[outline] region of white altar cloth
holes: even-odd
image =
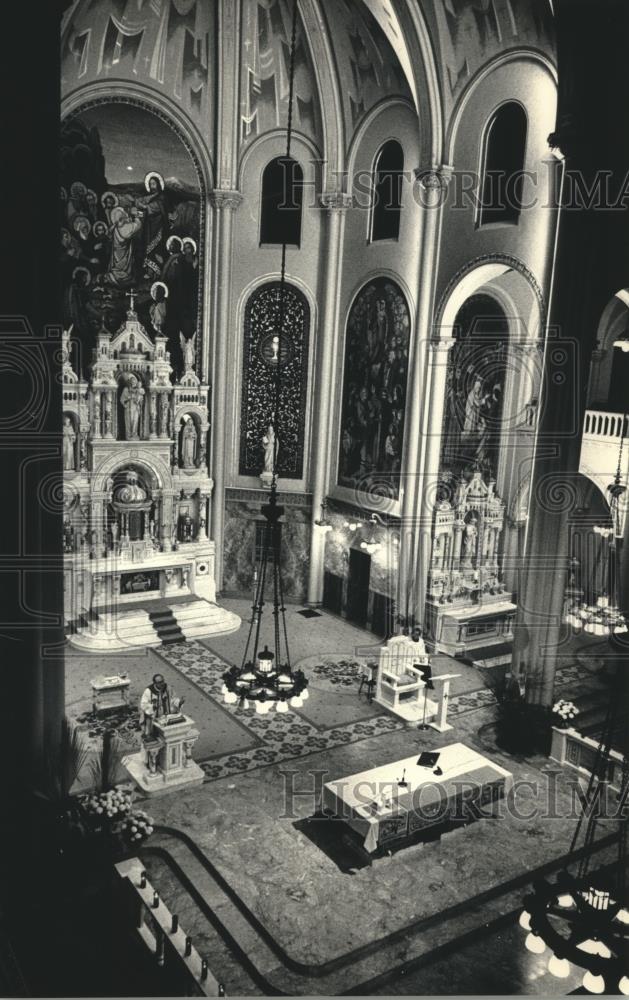
[[[466,798],[483,804],[508,794],[513,784],[512,774],[462,743],[454,743],[434,751],[440,753],[437,765],[443,773],[435,776],[434,769],[417,765],[419,750],[410,757],[326,783],[322,792],[321,808],[342,819],[363,838],[363,847],[371,854],[388,841],[409,838],[418,831],[446,821]],[[403,777],[407,785],[402,787],[397,784]]]

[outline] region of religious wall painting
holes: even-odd
[[[216,5],[204,0],[153,0],[149,3],[132,0],[100,0],[90,3],[79,3],[72,12],[70,25],[64,26],[62,54],[62,84],[68,91],[92,81],[126,80],[147,85],[175,101],[206,130],[207,135],[213,135],[213,111],[210,54],[215,51],[216,19]]]
[[[292,17],[292,3],[288,0],[243,0],[243,40],[241,79],[241,142],[243,146],[263,133],[279,128],[285,128],[288,112],[288,90]],[[293,120],[295,129],[321,143],[321,126],[315,87],[315,76],[301,20],[298,16],[295,51],[295,63]]]
[[[445,483],[449,475],[458,478],[462,472],[468,475],[478,469],[487,480],[496,478],[502,416],[505,379],[507,365],[508,325],[504,312],[498,303],[487,295],[479,294],[468,298],[455,318],[455,342],[448,358],[446,404],[444,418],[441,465]]]
[[[399,60],[388,38],[366,4],[351,0],[336,0],[331,7],[334,16],[329,21],[329,30],[334,38],[345,121],[351,135],[367,112],[381,99],[397,95],[410,98],[408,84]],[[327,15],[326,4],[322,9]]]
[[[280,282],[270,282],[255,290],[248,300],[245,311],[239,474],[249,476],[258,476],[272,465],[272,457],[276,452],[278,476],[285,478],[301,479],[303,475],[303,468],[310,325],[310,307],[303,293],[290,283],[285,284],[284,316],[281,333],[279,327]],[[279,413],[276,414],[276,380],[279,371],[280,383]]]
[[[200,327],[202,234],[204,226],[202,192],[197,167],[182,140],[161,117],[131,102],[104,101],[89,105],[63,123],[61,139],[61,266],[64,325],[81,344],[80,366],[85,374],[98,331],[103,327],[113,334],[120,329],[131,307],[151,336],[166,336],[176,374],[182,373],[181,334],[190,339]]]
[[[339,486],[383,494],[394,500],[398,498],[403,444],[409,356],[410,316],[408,305],[400,288],[388,278],[378,278],[368,283],[360,292],[351,307],[347,323],[338,480]]]

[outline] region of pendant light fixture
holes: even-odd
[[[237,704],[244,709],[254,707],[259,714],[266,714],[273,706],[279,714],[287,712],[290,706],[298,709],[308,697],[307,681],[302,671],[292,669],[290,657],[281,571],[281,518],[285,510],[278,502],[278,449],[277,444],[274,450],[272,476],[268,503],[262,506],[261,512],[265,520],[264,543],[259,564],[256,569],[257,579],[248,635],[241,666],[232,668],[224,674],[222,693],[227,704]],[[294,91],[297,9],[297,0],[293,0],[290,55],[286,165],[290,164]],[[274,344],[283,344],[286,307],[286,262],[287,244],[282,243],[281,267],[276,310]],[[261,632],[266,590],[269,582],[272,590],[272,614],[274,622],[274,650],[269,650],[268,645],[261,649]],[[279,429],[281,413],[281,351],[277,348],[277,362],[274,366],[274,412],[271,419],[276,442],[282,439]]]

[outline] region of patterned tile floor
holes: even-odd
[[[236,706],[224,707],[265,744],[240,752],[214,755],[198,761],[208,780],[212,780],[305,756],[348,743],[352,743],[389,732],[406,728],[406,724],[389,713],[375,714],[369,718],[332,726],[316,725],[307,717],[308,705],[307,701],[303,711],[290,711],[281,715],[274,712],[262,717],[253,709],[243,710]],[[222,703],[222,675],[226,668],[225,661],[199,642],[189,642],[184,644],[160,648],[159,653],[168,663],[196,685],[211,699]],[[451,696],[449,710],[453,717],[495,704],[495,697],[489,688],[482,687],[478,690]],[[347,660],[339,656],[339,675],[345,680],[348,672]],[[325,674],[328,681],[333,670],[331,657],[325,657]],[[317,698],[317,692],[313,691],[311,697]]]
[[[377,715],[368,719],[324,729],[316,726],[300,712],[292,711],[282,714],[273,712],[261,717],[253,708],[245,711],[236,706],[228,709],[262,741],[263,745],[239,753],[223,754],[198,761],[208,779],[212,780],[300,757],[344,744],[404,728],[404,723],[387,714]],[[226,668],[226,663],[199,643],[190,642],[160,649],[159,654],[201,689],[209,698],[222,702],[222,675]]]
[[[360,662],[374,657],[365,633],[342,621],[324,613],[319,619],[305,620],[297,630],[293,662],[303,666],[310,681],[310,698],[301,710],[261,717],[253,709],[245,711],[236,706],[224,706],[221,691],[223,673],[242,650],[243,628],[238,635],[185,643],[151,650],[152,662],[163,661],[168,680],[178,690],[188,683],[187,701],[207,739],[199,740],[199,761],[209,781],[261,768],[407,728],[406,724],[375,704],[368,705],[364,693],[359,699]],[[449,712],[452,718],[494,705],[497,701],[481,672],[441,656],[438,672],[451,671],[460,672],[461,678],[454,682],[450,697]],[[88,675],[98,671],[93,656],[70,657],[74,682],[69,700],[75,715],[80,694],[83,709]],[[573,688],[583,677],[583,667],[577,663],[561,664],[557,671],[557,686]],[[225,738],[221,729],[236,726],[232,739]],[[245,613],[246,603],[233,601],[236,612]],[[149,676],[148,664],[142,663],[142,674]],[[293,607],[289,612],[297,618],[298,610]],[[321,650],[313,656],[312,648]]]

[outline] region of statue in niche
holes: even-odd
[[[117,547],[118,536],[119,532],[118,525],[116,520],[115,519],[111,524],[112,549],[115,551]]]
[[[194,373],[194,369],[196,357],[196,331],[191,338],[187,339],[181,331],[180,333],[180,341],[184,362],[184,375],[190,372]]]
[[[478,537],[477,519],[474,516],[466,525],[464,539],[464,555],[465,559],[471,562],[476,554],[477,541]]]
[[[135,375],[131,374],[128,379],[127,384],[123,390],[120,398],[124,410],[125,432],[125,440],[131,440],[138,439],[140,419],[144,394],[144,390]]]
[[[273,424],[269,423],[267,431],[262,440],[264,448],[264,473],[273,474],[279,443],[276,438]]]
[[[75,471],[75,451],[76,433],[70,417],[66,416],[64,419],[63,434],[63,467],[64,471]]]
[[[184,426],[182,434],[182,444],[181,448],[183,468],[189,469],[194,468],[197,440],[197,431],[193,420],[189,419]]]
[[[468,395],[465,408],[465,414],[463,430],[464,435],[477,433],[480,429],[481,423],[481,407],[483,403],[483,383],[481,377],[476,377],[472,389]]]

